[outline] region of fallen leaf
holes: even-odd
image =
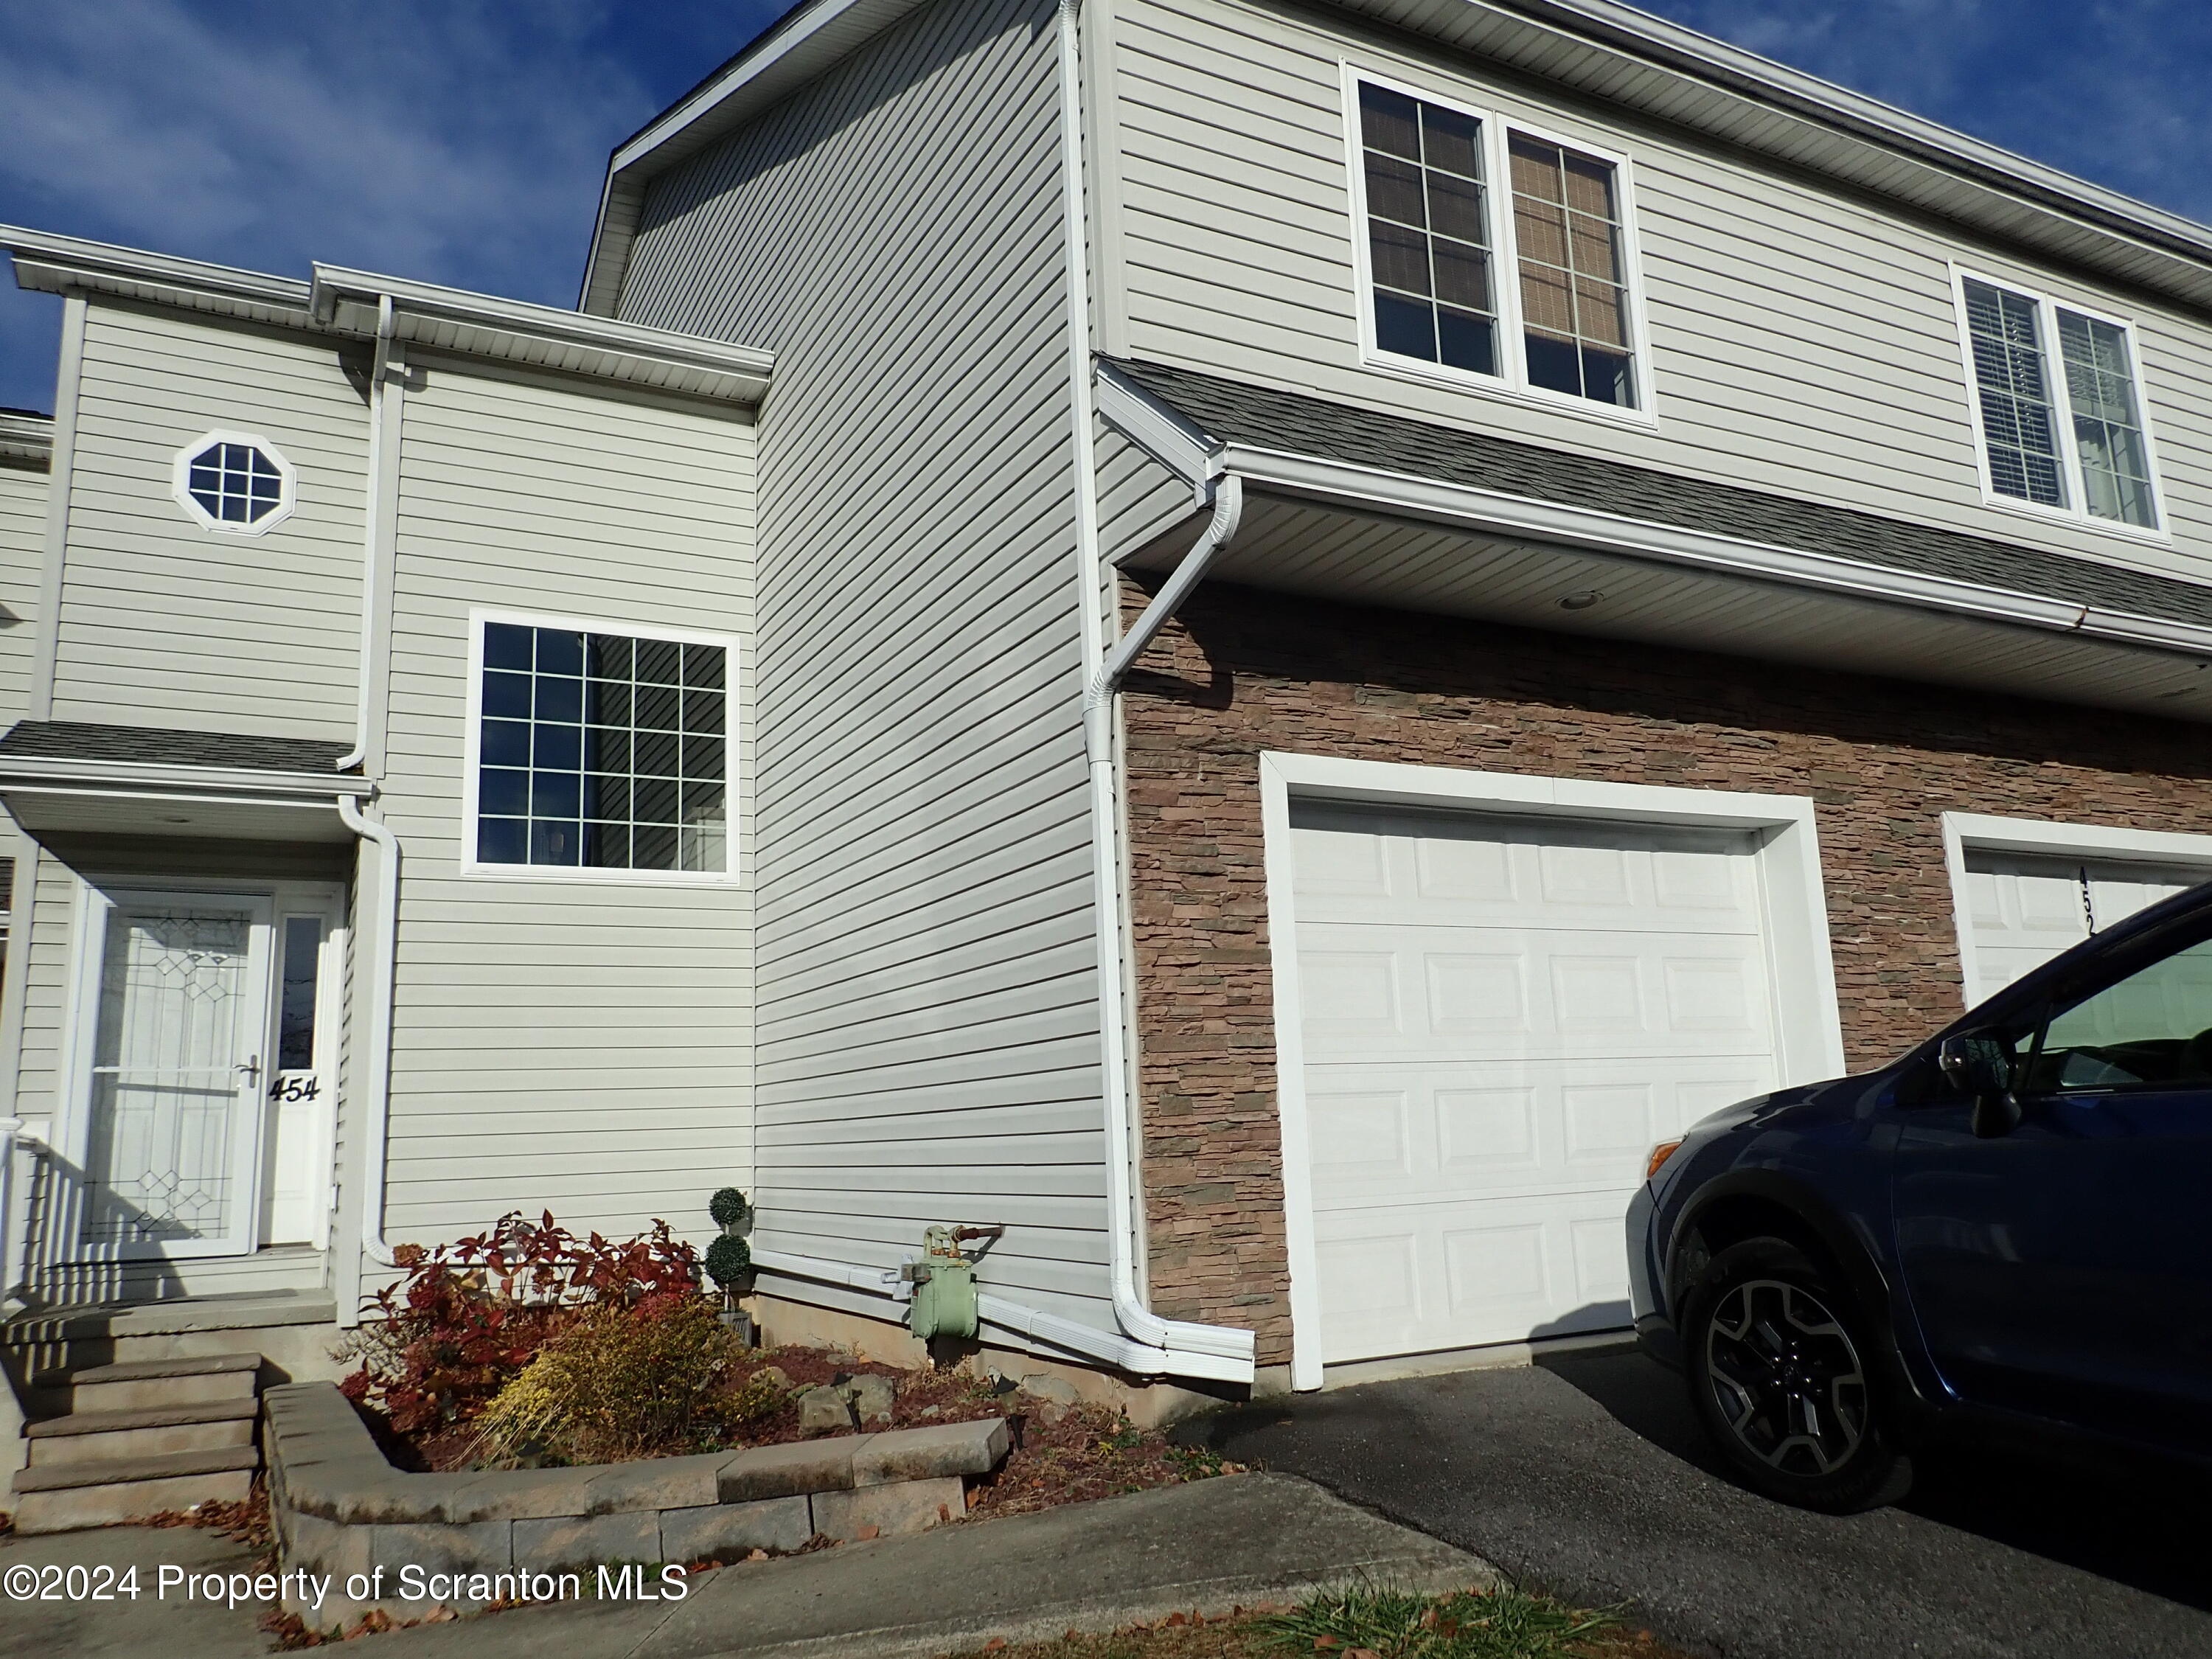
[[[1005,1638],[994,1637],[984,1644],[981,1651],[986,1652],[994,1652],[1003,1649],[1008,1644]]]
[[[855,1535],[856,1541],[868,1541],[879,1538],[881,1534],[881,1528],[874,1524],[867,1524],[859,1528]]]

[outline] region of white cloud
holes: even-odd
[[[0,220],[289,274],[317,258],[554,303],[572,303],[608,149],[753,32],[762,5],[661,6],[653,42],[671,64],[640,64],[623,51],[620,0],[229,0],[219,6],[179,0],[101,0],[96,4],[0,0]],[[37,297],[0,293],[0,404],[46,404],[51,371],[51,306]]]

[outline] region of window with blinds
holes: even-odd
[[[1455,106],[1361,78],[1356,87],[1367,344],[1381,362],[1471,377],[1498,388],[1635,410],[1642,407],[1630,225],[1621,162]]]
[[[2160,527],[2149,434],[2140,392],[2130,328],[2030,292],[1961,272],[1958,297],[1989,499],[2148,531]]]

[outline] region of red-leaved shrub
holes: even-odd
[[[617,1243],[594,1232],[583,1241],[556,1225],[549,1211],[534,1224],[515,1212],[501,1217],[490,1231],[429,1249],[409,1244],[394,1251],[406,1278],[375,1294],[342,1354],[361,1363],[339,1385],[349,1398],[380,1408],[402,1435],[433,1431],[468,1421],[553,1338],[587,1308],[615,1304],[635,1308],[699,1293],[697,1254],[657,1219],[646,1235]]]

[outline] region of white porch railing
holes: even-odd
[[[13,1117],[0,1118],[0,1318],[11,1317],[26,1305],[21,1289],[28,1267],[27,1205],[20,1201],[28,1194],[29,1180],[18,1175],[18,1161],[31,1156],[37,1143],[26,1135],[22,1121]]]

